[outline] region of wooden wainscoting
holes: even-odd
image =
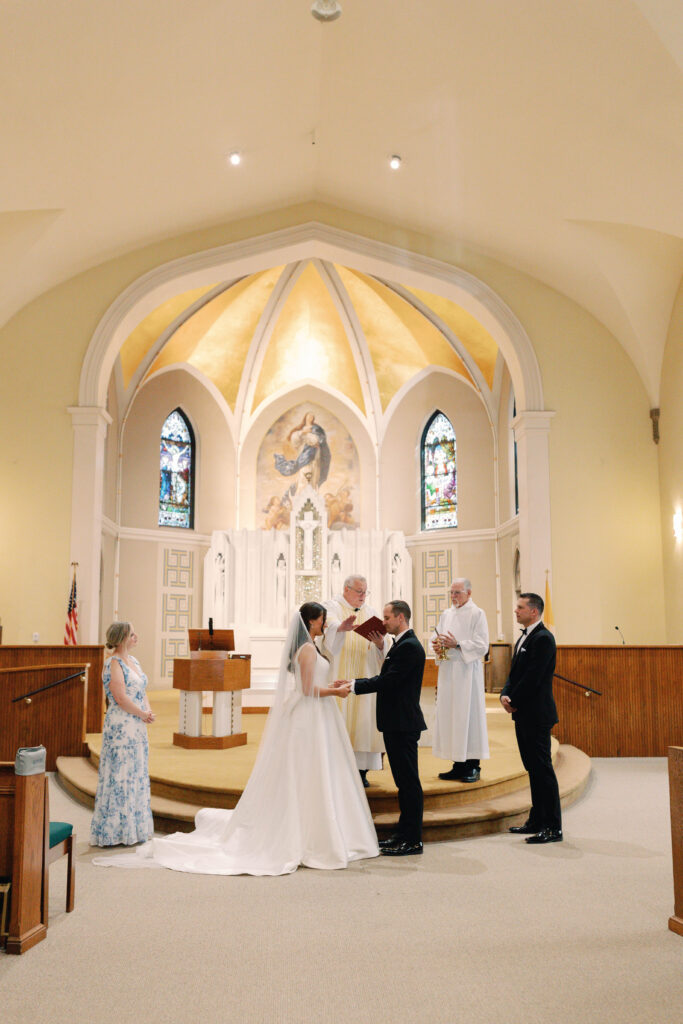
[[[554,692],[560,721],[554,732],[561,743],[574,745],[593,757],[632,756],[666,756],[670,745],[683,745],[683,646],[656,647],[615,645],[588,646],[558,645],[556,672],[581,684],[601,691],[603,696],[585,695],[585,691],[559,679],[554,679]]]
[[[35,665],[46,666],[60,664],[90,664],[90,670],[88,674],[87,715],[86,727],[88,732],[101,732],[104,712],[104,693],[101,681],[104,658],[104,647],[100,645],[34,645],[0,645],[0,668],[19,667]]]
[[[0,668],[0,720],[4,724],[0,733],[0,761],[12,761],[19,747],[43,745],[46,749],[46,770],[55,771],[58,756],[87,756],[88,750],[85,742],[86,726],[86,702],[88,669],[86,665],[70,664],[16,668]],[[25,700],[13,702],[14,698],[47,685],[75,673],[74,678],[36,694]]]

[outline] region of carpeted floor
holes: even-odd
[[[51,817],[75,821],[79,831],[75,912],[64,914],[64,860],[51,868],[51,924],[46,940],[22,957],[0,956],[0,1017],[5,1024],[27,1021],[74,1022],[279,1022],[483,1024],[667,1024],[680,1020],[683,1003],[683,939],[666,929],[673,902],[666,762],[662,759],[597,760],[589,790],[565,815],[565,843],[546,847],[527,847],[521,839],[502,834],[427,846],[422,858],[367,860],[341,872],[302,870],[284,878],[219,878],[160,871],[117,871],[92,867],[87,838],[90,813],[52,785]]]

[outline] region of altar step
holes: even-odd
[[[526,775],[516,775],[489,785],[483,782],[470,786],[457,783],[438,792],[426,792],[424,819],[424,841],[438,841],[505,831],[511,825],[525,820],[531,802]],[[554,761],[563,807],[568,806],[581,795],[590,778],[590,760],[583,752],[569,745],[561,745],[555,753]],[[93,808],[97,782],[97,768],[89,758],[61,757],[57,759],[57,774],[62,785],[76,800]],[[190,802],[155,792],[153,783],[151,800],[155,826],[159,832],[191,831],[200,801]],[[369,789],[368,796],[375,824],[380,835],[388,834],[394,830],[398,817],[395,798],[376,796]],[[207,805],[226,806],[224,801],[207,800]],[[235,802],[240,794],[223,794],[227,798]],[[193,792],[195,800],[200,794]]]

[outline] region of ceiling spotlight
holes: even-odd
[[[322,22],[330,22],[335,20],[340,17],[342,10],[341,4],[336,0],[314,0],[311,7],[311,13],[314,18]]]
[[[235,151],[229,154],[229,161],[232,166],[240,166],[242,158],[240,152]]]
[[[389,161],[389,165],[392,170],[397,170],[400,168],[402,161],[400,155],[392,155]]]

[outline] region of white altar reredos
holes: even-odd
[[[236,650],[252,653],[252,697],[262,693],[263,698],[251,703],[267,703],[268,691],[273,689],[288,624],[295,609],[306,600],[325,601],[342,590],[344,578],[352,574],[364,575],[368,581],[369,603],[379,611],[387,601],[394,599],[412,600],[412,561],[402,532],[386,530],[329,529],[327,510],[323,498],[308,485],[293,498],[289,530],[233,529],[214,531],[204,564],[203,624],[211,617],[216,628],[234,628]]]

